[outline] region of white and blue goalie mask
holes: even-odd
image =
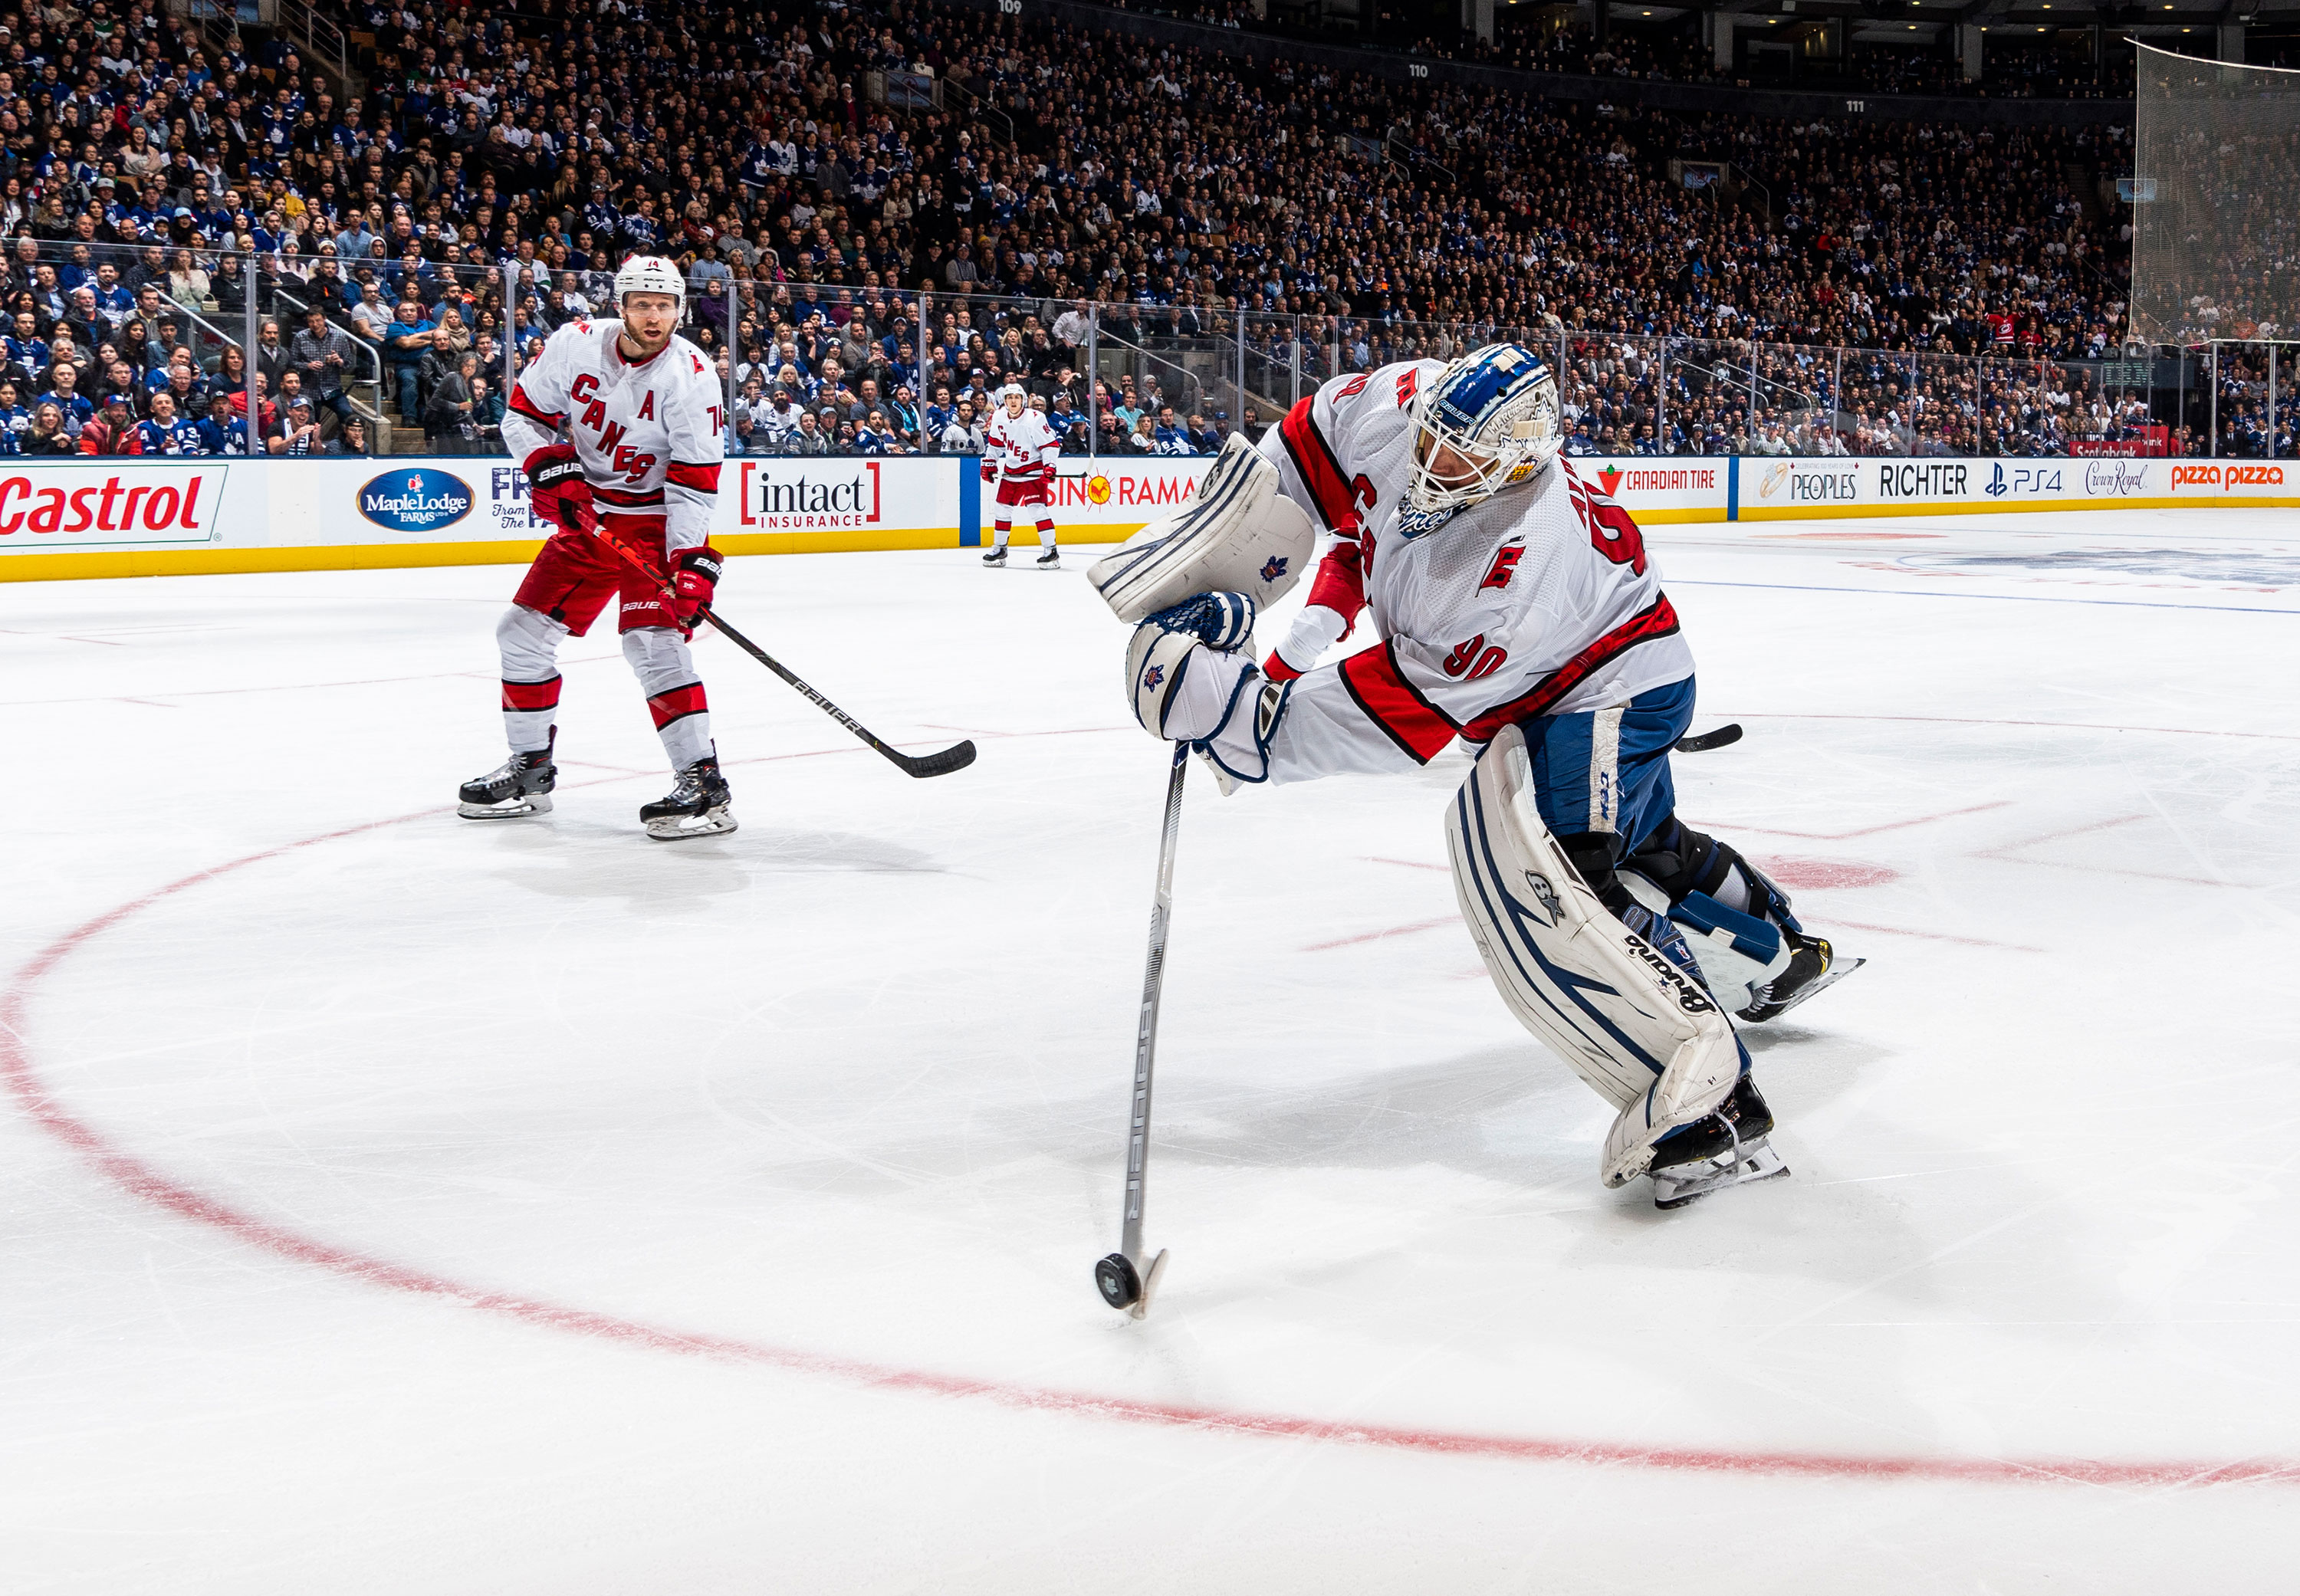
[[[1453,362],[1414,396],[1411,414],[1416,430],[1408,503],[1410,513],[1400,516],[1401,528],[1409,537],[1443,524],[1453,511],[1533,476],[1552,462],[1561,445],[1561,406],[1554,372],[1542,358],[1520,345],[1498,344],[1485,346]],[[1418,529],[1405,523],[1425,521]]]

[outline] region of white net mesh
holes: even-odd
[[[2135,337],[2155,344],[2191,344],[2208,338],[2290,338],[2300,327],[2300,71],[2221,63],[2176,54],[2138,46],[2132,265],[2132,322]]]

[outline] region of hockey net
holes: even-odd
[[[2139,46],[2133,177],[2132,326],[2135,339],[2154,344],[2192,345],[2211,339],[2288,340],[2300,336],[2300,71],[2211,62]]]

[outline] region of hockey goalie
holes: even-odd
[[[1126,661],[1132,711],[1154,736],[1188,743],[1214,766],[1226,791],[1343,773],[1414,770],[1460,739],[1477,755],[1446,820],[1458,900],[1489,974],[1512,1013],[1617,1110],[1600,1165],[1608,1186],[1650,1176],[1661,1207],[1788,1170],[1767,1140],[1774,1124],[1729,1014],[1754,1024],[1773,1018],[1854,967],[1799,925],[1786,894],[1734,848],[1678,820],[1669,756],[1695,711],[1694,659],[1635,521],[1561,456],[1554,376],[1533,351],[1504,343],[1450,362],[1412,361],[1327,382],[1253,447],[1234,437],[1188,509],[1138,535],[1091,573],[1105,601],[1135,628]],[[1321,540],[1307,603],[1268,658],[1257,665],[1249,648],[1254,614],[1297,580]],[[1379,640],[1331,664],[1318,661],[1352,631],[1367,612]]]

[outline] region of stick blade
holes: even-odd
[[[1677,751],[1692,752],[1705,752],[1731,745],[1740,740],[1744,734],[1739,723],[1729,723],[1707,733],[1680,738],[1674,746]]]
[[[974,762],[978,752],[971,739],[935,753],[922,756],[905,756],[900,761],[903,769],[913,777],[926,778],[950,774],[966,768]]]

